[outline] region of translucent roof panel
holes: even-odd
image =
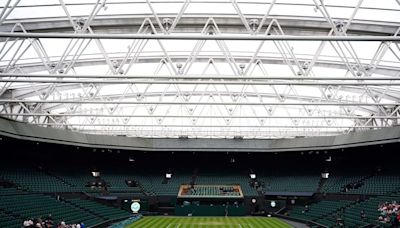
[[[326,136],[395,126],[399,123],[400,75],[400,53],[399,38],[400,4],[398,0],[377,1],[373,0],[268,0],[220,0],[216,1],[194,0],[46,0],[41,1],[17,0],[2,0],[0,6],[0,116],[41,126],[59,128],[94,134],[123,135],[135,137],[156,137],[231,138],[237,136],[248,138],[281,138]],[[207,40],[203,37],[242,37],[238,40],[226,39]],[[349,39],[355,37],[364,38],[378,37],[373,41],[366,39],[362,41]],[[293,37],[297,40],[279,40],[274,37]],[[254,40],[253,37],[273,37],[269,39]],[[333,37],[328,41],[321,41],[323,37]],[[23,33],[36,34],[24,38]],[[153,35],[159,35],[161,39],[152,39]],[[147,38],[134,38],[145,34]],[[114,39],[105,39],[108,34]],[[314,40],[303,41],[308,37]]]

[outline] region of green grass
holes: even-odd
[[[254,217],[144,217],[138,221],[125,227],[126,228],[270,228],[289,228],[293,226],[287,224],[276,218]]]

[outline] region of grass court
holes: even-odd
[[[291,228],[292,226],[276,218],[254,217],[144,217],[138,221],[125,227],[126,228]]]

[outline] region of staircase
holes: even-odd
[[[192,174],[190,185],[191,184],[195,185],[196,183],[196,181],[198,174],[199,171],[197,167],[193,172],[193,176]]]
[[[378,174],[371,174],[366,176],[365,176],[361,178],[350,183],[345,184],[347,185],[341,186],[342,189],[346,189],[346,186],[348,186],[354,183],[360,184],[355,186],[354,187],[349,189],[349,191],[354,190],[352,189],[357,189],[365,184],[365,181],[377,175]]]
[[[136,184],[137,188],[138,186],[142,194],[146,196],[153,195],[155,195],[150,192],[147,192],[143,186],[138,180],[134,179],[133,180]]]
[[[76,186],[66,181],[62,178],[58,176],[57,175],[52,173],[49,171],[44,171],[42,172],[49,176],[53,177],[61,182],[66,185],[70,187],[76,187]]]
[[[334,210],[324,214],[316,219],[311,220],[325,225],[331,225],[335,223],[337,218],[339,216],[345,220],[343,221],[346,221],[345,215],[345,210],[353,205],[357,204],[359,202],[354,201],[354,202],[347,203],[347,204]],[[361,223],[364,224],[365,226],[365,223]]]
[[[68,200],[63,201],[70,205],[78,209],[86,212],[90,214],[105,220],[107,220],[107,218],[99,214],[81,206],[80,205],[75,203]]]
[[[318,183],[318,186],[316,190],[317,193],[320,193],[322,188],[324,185],[327,179],[321,177]]]

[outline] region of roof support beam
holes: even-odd
[[[217,116],[205,115],[143,115],[121,114],[109,114],[87,113],[30,113],[0,113],[1,116],[39,116],[68,117],[94,117],[92,116],[107,118],[127,117],[134,118],[214,118],[221,119],[225,118],[240,119],[255,119],[259,118],[276,119],[286,119],[290,118],[297,119],[355,119],[390,119],[400,119],[400,116],[342,116],[338,115],[332,116],[281,116],[283,115],[269,116],[265,115],[265,116],[260,115],[258,116],[241,116],[221,115]]]
[[[321,106],[335,106],[339,105],[346,106],[399,106],[400,103],[387,103],[355,102],[298,102],[241,102],[243,103],[237,102],[180,102],[158,101],[157,102],[151,101],[124,101],[116,100],[112,101],[106,100],[24,100],[4,99],[0,99],[0,104],[5,103],[42,103],[65,104],[129,104],[144,105],[149,104],[172,105],[236,105],[249,106],[258,105],[281,106],[296,106],[300,105]]]
[[[365,126],[334,126],[312,125],[170,125],[164,124],[157,126],[158,125],[138,124],[83,124],[57,123],[32,123],[33,125],[48,126],[62,126],[77,127],[86,126],[95,127],[99,126],[108,127],[122,127],[126,128],[131,127],[140,127],[163,128],[194,128],[192,127],[199,128],[219,128],[223,127],[228,128],[288,128],[292,129],[299,128],[330,128],[336,129],[341,128],[345,129],[350,128],[368,129],[375,128],[387,128],[392,126],[381,126],[377,127]]]
[[[339,82],[316,82],[294,81],[277,81],[273,82],[269,81],[192,81],[171,81],[163,80],[165,81],[155,80],[86,80],[82,81],[72,80],[65,80],[31,79],[0,79],[0,83],[40,83],[63,84],[70,83],[93,84],[99,84],[103,85],[112,84],[183,84],[198,85],[202,84],[211,85],[288,85],[311,86],[321,85],[326,86],[333,85],[356,86],[400,86],[400,82]],[[363,80],[361,79],[352,79],[355,80]]]
[[[205,80],[210,79],[239,80],[296,80],[305,81],[310,80],[314,81],[318,80],[329,81],[333,80],[348,81],[372,81],[376,80],[380,81],[393,80],[400,80],[400,77],[378,77],[374,76],[364,77],[329,77],[319,76],[315,77],[293,76],[244,76],[216,75],[171,75],[173,76],[165,75],[166,76],[158,75],[95,75],[75,74],[71,75],[63,74],[35,74],[13,73],[0,73],[0,78],[12,77],[19,78],[23,77],[24,78],[71,78],[75,79],[79,78],[98,79],[102,78],[107,79],[162,79],[166,80],[175,79],[189,79],[194,80],[201,79]]]
[[[299,36],[277,35],[212,35],[213,36],[205,35],[174,35],[144,34],[105,34],[83,33],[20,33],[0,32],[0,37],[7,38],[34,38],[38,39],[43,38],[68,39],[139,39],[162,40],[232,40],[255,41],[331,41],[385,41],[400,42],[400,36]]]

